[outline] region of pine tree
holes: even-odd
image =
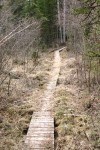
[[[57,34],[56,19],[56,0],[27,0],[29,1],[25,0],[20,0],[22,1],[16,0],[13,1],[11,0],[12,10],[13,14],[17,17],[16,18],[22,17],[20,18],[24,17],[28,17],[28,18],[33,16],[37,18],[42,20],[41,31],[41,42],[46,44],[47,45],[52,45],[52,42],[57,38]]]

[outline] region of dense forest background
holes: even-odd
[[[5,1],[1,0],[0,3],[0,14],[1,18],[0,23],[1,24],[0,31],[1,34],[0,39],[1,39],[0,44],[1,53],[0,62],[1,74],[7,63],[12,55],[19,57],[19,55],[22,55],[23,61],[30,56],[34,55],[34,51],[39,51],[36,49],[44,49],[50,47],[56,47],[62,45],[67,45],[68,48],[76,54],[76,60],[79,55],[82,57],[82,63],[81,67],[77,59],[77,72],[80,84],[85,83],[89,87],[89,91],[96,89],[96,93],[99,93],[99,75],[100,65],[99,67],[100,59],[100,25],[99,27],[100,19],[100,0],[93,1],[95,0],[88,1],[88,0],[84,1],[80,0],[66,1],[62,0],[58,1],[54,0],[49,1],[45,0],[31,0],[27,1],[23,0],[18,1],[14,0]]]
[[[27,82],[28,74],[31,74],[38,65],[42,65],[44,56],[45,55],[49,56],[49,53],[51,53],[59,48],[66,47],[66,56],[68,52],[74,55],[76,60],[75,64],[77,76],[77,84],[82,90],[86,90],[86,94],[88,92],[89,96],[88,107],[92,107],[95,101],[96,100],[100,100],[100,0],[0,0],[0,96],[1,102],[6,104],[3,104],[2,110],[5,111],[8,109],[8,101],[13,99],[17,100],[14,95],[12,99],[12,96],[15,91],[13,87],[13,80],[18,79],[22,77],[24,82]],[[24,70],[20,76],[19,71],[15,72],[21,64]],[[20,148],[16,146],[16,148],[2,148],[2,150],[17,150]],[[29,116],[33,111],[29,110],[27,113],[28,121],[30,120]],[[7,130],[7,134],[9,135],[7,128],[10,128],[8,122],[7,127],[5,124],[5,130]],[[40,83],[41,81],[40,77],[36,77],[36,82],[38,79]],[[12,109],[8,110],[10,114],[14,111]],[[0,117],[1,124],[2,122],[2,114]],[[48,59],[53,59],[53,56],[51,57]],[[41,70],[42,66],[38,69]],[[4,124],[2,124],[2,125],[4,129]],[[100,135],[95,134],[99,137]],[[18,94],[19,91],[16,90]],[[16,142],[17,136],[15,140]],[[94,139],[96,140],[96,136]],[[41,74],[42,78],[44,79]],[[43,85],[43,83],[40,84]]]

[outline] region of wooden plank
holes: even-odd
[[[48,129],[49,128],[42,128],[38,127],[40,128],[29,128],[28,132],[29,131],[37,131],[35,132],[41,131],[39,132],[46,131],[53,131],[54,133],[54,128],[52,128],[52,127]]]
[[[52,130],[45,130],[42,128],[40,132],[40,130],[38,131],[39,130],[35,131],[35,129],[31,130],[30,129],[28,133],[27,134],[27,135],[34,134],[43,134],[41,133],[45,134],[48,133],[46,134],[51,134],[49,133],[54,134],[54,131]]]
[[[37,147],[33,148],[28,149],[30,150],[40,150],[40,148],[35,148]],[[43,147],[41,147],[41,150],[49,150],[47,148]]]
[[[59,49],[56,48],[49,52],[49,53],[57,51],[61,51],[67,48],[65,47],[63,47]]]
[[[42,147],[44,146],[42,145],[38,145],[39,143],[36,145],[37,144],[31,145],[29,146],[27,150],[42,150],[40,149],[45,150],[53,150],[54,148],[54,146],[48,146],[50,145]],[[53,145],[53,144],[52,143],[52,145]],[[47,147],[47,148],[46,149],[46,147]]]
[[[30,124],[29,128],[54,128],[54,125],[52,124],[44,124],[46,123],[41,124],[37,123],[38,124],[34,123],[36,124]]]
[[[42,117],[47,116],[51,116],[53,114],[51,112],[47,111],[42,111],[41,113],[39,112],[34,112],[33,117],[36,116],[42,116],[40,117],[44,116]]]
[[[42,137],[38,136],[40,137],[36,137],[30,136],[26,138],[26,142],[28,139],[30,142],[37,141],[47,141],[51,140],[51,137],[47,136],[49,137],[43,137],[45,136]]]
[[[32,141],[28,140],[30,141],[26,140],[28,141],[24,143],[30,145],[28,147],[32,149],[33,148],[37,149],[36,148],[42,149],[41,148],[43,149],[44,147],[44,149],[47,148],[47,150],[50,148],[52,148],[52,150],[53,150],[54,146],[54,142],[49,140],[43,141],[45,140],[37,141]]]
[[[52,99],[54,90],[56,85],[60,70],[60,58],[59,51],[60,51],[65,48],[64,47],[55,52],[55,56],[54,65],[52,67],[53,71],[51,71],[52,74],[50,82],[47,85],[47,86],[46,90],[41,98],[43,103],[43,105],[40,111],[41,112],[34,112],[32,118],[26,138],[25,142],[29,148],[29,150],[50,150],[48,149],[54,150],[54,123],[52,107],[53,102]]]
[[[39,120],[47,120],[54,121],[54,119],[47,116],[41,117],[35,117],[35,116],[31,119],[35,121],[36,119],[36,121]]]
[[[33,132],[34,135],[31,134],[33,133],[29,133],[28,132],[27,137],[40,137],[38,136],[43,137],[48,137],[48,133],[50,138],[54,138],[54,133],[53,133],[48,132],[50,133],[46,132],[39,133],[41,132],[35,133]]]
[[[32,147],[29,148],[28,146],[27,150],[48,150],[48,148],[42,147],[40,148],[35,146],[35,147],[32,148]]]
[[[53,120],[54,120],[54,118],[50,116],[43,116],[37,117],[39,116],[33,116],[32,119],[48,119],[46,118]]]
[[[42,124],[40,123],[53,123],[55,121],[51,120],[41,120],[43,119],[39,120],[38,119],[36,120],[32,120],[30,124],[38,123]]]
[[[30,138],[27,138],[25,141],[26,145],[28,143],[32,145],[32,144],[36,145],[43,145],[45,143],[49,143],[54,144],[54,140],[52,139],[45,139],[47,138],[43,139],[43,138],[36,140],[37,139],[33,140],[34,139],[30,140]],[[39,143],[40,143],[41,144],[39,144]]]

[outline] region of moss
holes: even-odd
[[[63,117],[65,109],[63,108],[59,108],[56,110],[56,114],[55,115],[57,119],[61,119]]]
[[[11,115],[13,115],[17,113],[17,111],[15,107],[9,107],[7,110],[7,112]]]

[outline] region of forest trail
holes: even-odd
[[[56,87],[57,81],[59,76],[61,60],[60,59],[60,54],[58,49],[56,52],[55,50],[54,63],[51,72],[51,78],[49,82],[45,91],[41,97],[42,101],[42,106],[40,111],[38,112],[34,112],[30,123],[28,132],[26,138],[25,143],[27,146],[29,150],[53,150],[54,148],[54,125],[53,108],[54,103],[53,98],[53,94]]]

